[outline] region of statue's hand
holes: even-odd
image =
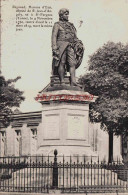
[[[55,50],[53,50],[53,57],[59,60],[59,50],[57,49]]]

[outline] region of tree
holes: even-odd
[[[98,97],[95,103],[90,103],[90,118],[92,122],[100,122],[103,129],[109,132],[111,138],[113,133],[117,135],[126,134],[128,133],[127,127],[128,121],[128,104],[127,100],[128,96],[128,76],[127,78],[128,72],[128,44],[124,45],[120,43],[109,42],[102,47],[98,49],[94,54],[90,56],[89,63],[89,73],[86,74],[80,77],[80,83],[85,84],[85,91],[87,91]]]
[[[0,126],[6,126],[4,127],[8,126],[11,118],[11,114],[13,114],[12,108],[15,107],[19,107],[20,103],[25,99],[22,95],[23,95],[23,92],[18,89],[17,90],[14,86],[14,83],[19,79],[21,78],[19,77],[15,78],[17,79],[11,79],[7,80],[3,77],[5,76],[0,76]]]

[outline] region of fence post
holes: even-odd
[[[57,151],[55,148],[54,153],[54,158],[53,171],[53,188],[58,188],[58,171],[57,158]]]

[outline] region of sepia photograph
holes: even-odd
[[[1,27],[0,56],[0,195],[24,195],[59,194],[66,194],[107,195],[128,195],[128,0],[0,0]]]

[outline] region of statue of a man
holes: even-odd
[[[64,76],[66,72],[70,72],[71,82],[71,86],[77,86],[75,74],[75,69],[78,68],[81,63],[83,57],[84,49],[82,42],[79,40],[78,39],[76,33],[76,29],[72,23],[68,22],[69,10],[64,8],[59,11],[59,21],[54,24],[52,34],[52,47],[53,55],[52,70],[52,74],[55,75],[59,75],[61,85],[62,84],[64,84]]]

